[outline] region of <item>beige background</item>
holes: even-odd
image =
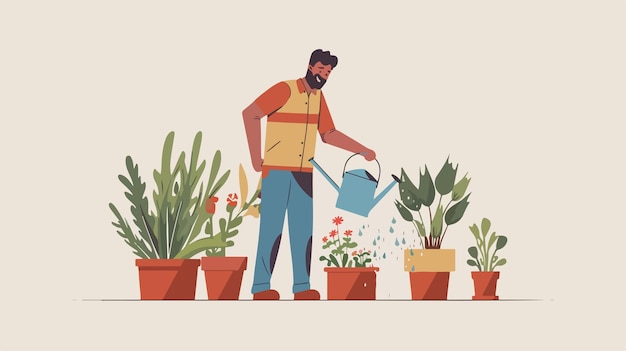
[[[623,332],[624,160],[624,97],[626,93],[626,0],[606,1],[388,1],[384,2],[198,1],[4,1],[0,3],[0,115],[2,119],[2,225],[0,303],[0,350],[226,350],[230,349],[333,350],[590,350],[626,350]],[[124,172],[124,157],[130,153],[139,164],[144,181],[152,182],[151,171],[159,165],[161,145],[168,131],[176,131],[175,148],[188,150],[196,130],[204,132],[203,155],[209,158],[218,147],[224,153],[224,166],[234,170],[241,161],[253,179],[240,112],[261,92],[279,80],[303,77],[311,50],[325,48],[339,56],[339,64],[324,90],[338,128],[377,151],[384,185],[404,166],[414,176],[426,163],[434,174],[448,157],[471,177],[471,203],[462,221],[450,229],[443,246],[457,249],[457,271],[451,274],[449,301],[407,301],[411,293],[395,239],[415,240],[410,225],[399,218],[393,205],[397,192],[392,192],[364,219],[334,209],[336,194],[319,175],[315,180],[315,239],[332,229],[331,217],[343,215],[346,229],[368,226],[362,244],[368,246],[379,233],[385,240],[378,250],[388,256],[378,260],[378,302],[140,302],[134,255],[113,229],[109,201],[128,209],[117,175]],[[509,245],[500,253],[508,259],[497,288],[503,302],[468,302],[473,292],[466,250],[473,240],[467,226],[489,216],[496,231],[509,237]],[[282,245],[273,282],[285,299],[292,299],[288,239]],[[248,219],[229,254],[254,257],[258,221]],[[320,143],[316,158],[337,180],[348,153]],[[314,261],[312,284],[325,295],[325,276],[320,262]],[[251,264],[243,282],[241,298],[248,301],[253,269]],[[207,299],[200,274],[196,298]],[[221,196],[238,189],[235,176]],[[391,220],[399,219],[390,234]]]

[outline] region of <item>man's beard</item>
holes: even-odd
[[[319,74],[313,75],[311,71],[309,70],[308,69],[305,78],[310,88],[315,89],[321,89],[324,85],[326,82],[326,80],[322,78]]]

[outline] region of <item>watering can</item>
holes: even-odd
[[[314,167],[319,171],[338,192],[336,207],[361,216],[367,217],[372,208],[400,181],[396,176],[392,175],[394,180],[381,192],[375,197],[375,192],[379,182],[381,170],[379,161],[375,159],[378,165],[378,178],[374,178],[369,172],[364,169],[355,169],[346,171],[346,165],[351,158],[358,154],[351,155],[344,165],[341,187],[339,187],[311,156],[309,160]]]

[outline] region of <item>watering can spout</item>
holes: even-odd
[[[395,181],[393,181],[374,198],[373,201],[372,207],[374,207],[397,183],[400,183],[400,179],[397,176],[393,175],[392,176],[394,180]]]
[[[317,163],[312,156],[309,160],[310,163],[323,175],[325,179],[327,179],[330,184],[338,191],[340,190],[340,188],[335,182]]]

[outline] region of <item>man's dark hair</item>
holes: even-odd
[[[313,51],[310,58],[309,65],[313,66],[314,65],[319,61],[320,62],[324,65],[328,65],[330,64],[332,68],[335,68],[338,62],[338,58],[336,56],[332,55],[331,55],[329,51],[323,51],[322,49],[318,49],[314,51]]]

